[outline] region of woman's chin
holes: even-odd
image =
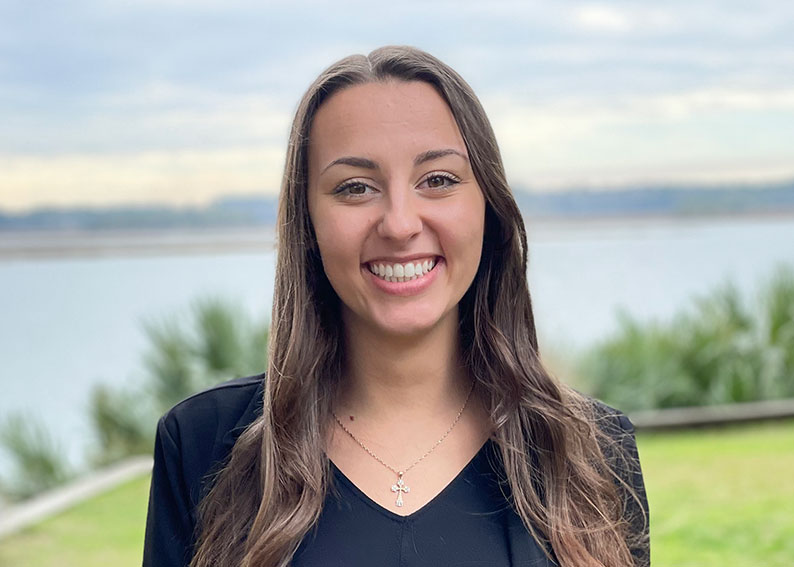
[[[445,329],[454,332],[456,322],[451,319],[457,314],[456,310],[451,313],[438,316],[426,317],[419,317],[416,313],[406,314],[394,314],[379,320],[370,321],[361,331],[367,333],[373,333],[388,337],[398,338],[404,340],[412,337],[421,338],[427,337],[428,334]]]

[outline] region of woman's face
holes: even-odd
[[[343,303],[343,320],[349,332],[381,333],[409,335],[425,332],[446,324],[456,330],[458,303],[472,282],[480,261],[484,229],[484,197],[469,164],[467,150],[449,107],[432,86],[423,82],[392,81],[352,86],[331,96],[316,113],[310,132],[308,206],[326,276]]]

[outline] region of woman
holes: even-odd
[[[555,382],[540,362],[526,274],[527,250],[523,221],[507,183],[490,123],[470,87],[451,69],[428,54],[412,48],[388,47],[335,63],[314,82],[299,105],[291,133],[279,210],[279,242],[268,375],[233,381],[182,402],[159,421],[144,564],[208,566],[508,565],[621,566],[648,564],[647,506],[630,423],[624,416]]]

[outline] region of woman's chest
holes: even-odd
[[[533,538],[509,505],[504,495],[505,491],[488,464],[487,455],[483,451],[436,497],[416,512],[407,516],[400,516],[375,503],[336,468],[333,475],[334,483],[326,499],[322,515],[314,528],[304,539],[292,562],[292,567],[476,567],[548,567],[556,565]]]

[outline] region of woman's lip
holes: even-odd
[[[365,261],[363,264],[366,266],[371,264],[386,263],[394,264],[397,263],[403,264],[413,262],[419,260],[437,260],[442,257],[436,254],[416,254],[399,258],[395,257],[380,257]]]
[[[431,285],[438,275],[440,270],[445,269],[445,263],[442,256],[437,258],[434,268],[427,274],[419,278],[403,282],[389,282],[373,274],[365,265],[362,269],[368,276],[374,285],[380,290],[391,295],[402,296],[409,296],[421,293]]]

